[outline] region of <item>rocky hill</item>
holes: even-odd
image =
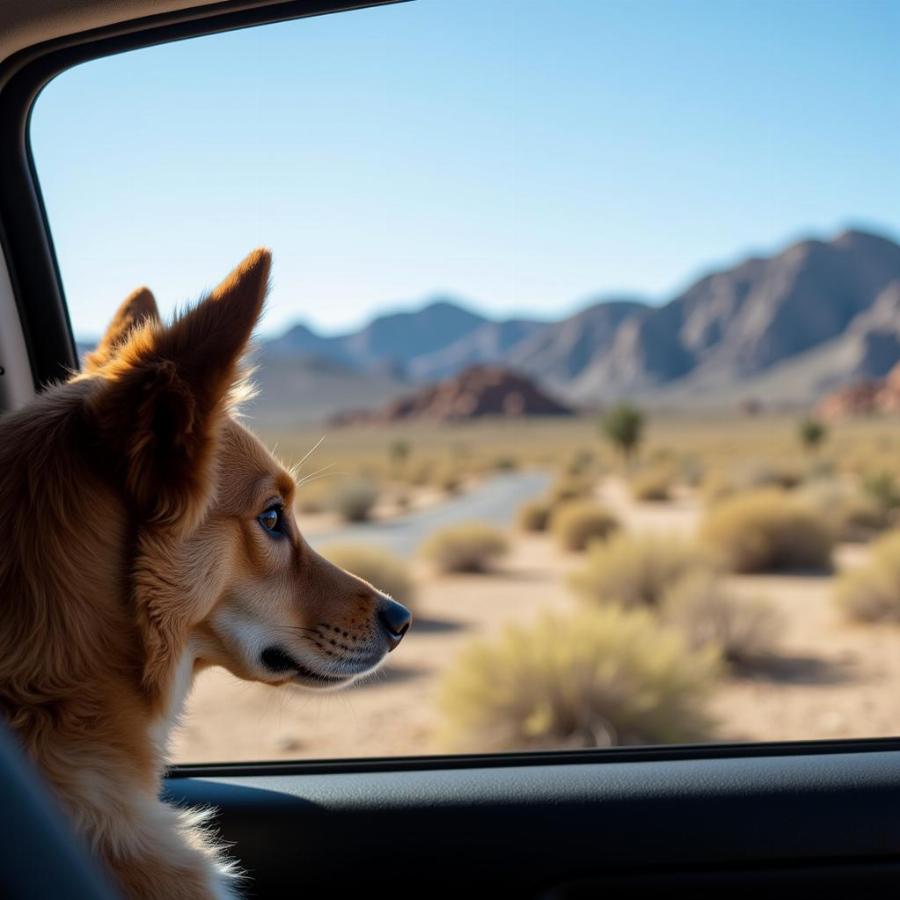
[[[363,424],[382,424],[410,420],[421,420],[444,422],[486,417],[519,418],[529,416],[549,416],[572,415],[571,410],[543,392],[528,378],[500,367],[479,365],[470,367],[458,375],[402,396],[376,410],[360,409],[336,414],[331,421],[334,425]]]

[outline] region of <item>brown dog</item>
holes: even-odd
[[[31,405],[0,420],[0,709],[72,817],[76,826],[128,896],[171,900],[235,896],[235,876],[205,837],[197,815],[171,809],[158,799],[168,739],[198,669],[220,664],[240,678],[276,685],[291,683],[315,690],[339,687],[374,669],[401,639],[410,622],[409,612],[368,584],[328,563],[305,543],[293,517],[294,479],[233,416],[235,397],[241,386],[241,359],[263,305],[270,264],[268,251],[252,253],[213,293],[167,327],[161,323],[151,293],[143,288],[126,300],[83,373],[42,393]]]

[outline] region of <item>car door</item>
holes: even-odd
[[[348,760],[174,765],[164,787],[173,803],[213,807],[222,836],[250,877],[248,896],[505,896],[569,898],[601,896],[773,896],[890,895],[900,888],[900,751],[895,738],[718,744]],[[2,398],[8,408],[79,365],[29,142],[28,125],[34,99],[53,76],[79,63],[109,54],[243,27],[379,4],[372,2],[263,2],[192,5],[160,12],[153,4],[131,4],[115,23],[103,4],[84,4],[83,14],[50,18],[53,34],[36,28],[4,59],[0,83],[0,220],[8,284],[3,281]]]

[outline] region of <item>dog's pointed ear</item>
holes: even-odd
[[[147,320],[141,328],[131,331],[112,359],[98,373],[102,380],[89,401],[100,436],[122,478],[123,485],[142,521],[189,529],[196,525],[208,505],[213,489],[211,466],[215,441],[224,419],[231,390],[239,379],[241,359],[262,309],[268,286],[270,253],[261,249],[252,253],[210,294],[167,327]]]
[[[128,296],[118,308],[97,347],[85,356],[83,367],[84,373],[93,373],[110,361],[127,341],[129,334],[146,322],[159,323],[160,317],[153,293],[146,287],[139,287]]]

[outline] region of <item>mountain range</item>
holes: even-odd
[[[625,397],[660,405],[731,404],[754,396],[770,404],[810,404],[828,391],[860,379],[884,376],[900,359],[900,244],[873,233],[849,229],[828,240],[809,239],[797,242],[768,257],[756,256],[707,274],[662,304],[652,305],[632,297],[604,298],[559,321],[516,318],[495,321],[448,297],[434,298],[417,310],[378,316],[359,330],[333,336],[320,335],[301,323],[260,345],[258,353],[260,395],[256,410],[261,419],[287,421],[320,417],[344,408],[377,405],[415,387],[451,376],[475,364],[499,365],[524,374],[564,402],[589,409]]]

